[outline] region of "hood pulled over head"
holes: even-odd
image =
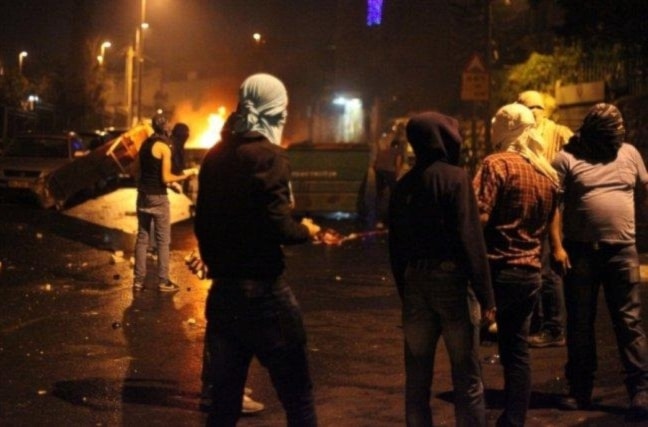
[[[565,150],[581,158],[598,161],[610,161],[615,159],[618,151],[622,144],[625,138],[625,128],[623,119],[619,110],[613,105],[605,103],[598,103],[592,107],[585,117],[581,126],[566,145]]]
[[[251,131],[255,131],[263,135],[272,143],[277,145],[281,144],[282,133],[287,115],[288,96],[284,84],[277,78],[268,74],[260,73],[249,76],[242,84],[239,90],[239,100],[233,129],[235,133],[245,133]]]
[[[415,154],[417,166],[427,165],[438,160],[443,160],[450,164],[457,165],[459,164],[462,139],[459,132],[459,125],[457,120],[453,118],[437,112],[431,111],[414,115],[408,122],[406,126],[406,134]]]

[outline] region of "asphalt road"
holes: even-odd
[[[199,381],[204,327],[203,309],[209,283],[192,276],[184,267],[183,258],[195,248],[191,219],[173,226],[171,273],[182,289],[171,297],[149,289],[135,296],[131,290],[133,236],[56,213],[18,204],[1,204],[0,215],[0,426],[201,426],[205,415],[198,410]],[[399,301],[389,270],[384,233],[332,247],[310,244],[286,248],[287,278],[301,304],[309,338],[308,347],[320,426],[373,427],[403,425],[403,372]],[[627,402],[613,336],[606,311],[601,304],[598,321],[599,373],[594,394],[599,405],[592,411],[565,412],[555,408],[555,400],[564,390],[564,348],[535,349],[532,353],[533,393],[527,426],[622,426]],[[254,361],[248,382],[254,398],[267,404],[264,412],[241,420],[239,426],[284,426],[283,413],[265,371]],[[454,425],[451,381],[447,357],[441,344],[437,354],[432,402],[436,425]],[[491,424],[501,411],[503,383],[495,346],[485,344],[480,348]],[[358,230],[352,220],[326,220],[325,224],[347,234]]]

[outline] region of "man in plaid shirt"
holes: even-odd
[[[535,130],[533,112],[521,104],[510,104],[501,108],[495,116],[492,128],[492,141],[499,152],[486,157],[473,182],[477,198],[480,219],[483,225],[497,309],[498,339],[500,359],[504,369],[506,402],[504,411],[498,419],[497,426],[523,426],[525,421],[531,390],[528,338],[531,315],[534,309],[541,286],[541,248],[549,223],[556,211],[558,181],[557,174],[543,155],[542,137]]]

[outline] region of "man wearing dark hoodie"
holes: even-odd
[[[399,181],[390,200],[389,217],[390,224],[389,243],[391,265],[402,303],[406,379],[405,404],[407,426],[429,426],[433,424],[430,401],[436,345],[442,335],[450,358],[455,396],[455,416],[457,426],[486,426],[482,378],[478,355],[479,319],[477,301],[481,305],[483,319],[493,321],[495,310],[484,239],[481,230],[475,197],[466,171],[458,166],[461,141],[457,120],[436,112],[425,112],[411,118],[406,126],[407,137],[415,153],[416,163]]]

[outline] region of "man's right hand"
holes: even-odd
[[[207,267],[199,256],[196,251],[192,251],[191,254],[185,257],[185,263],[191,272],[195,275],[202,280],[208,278],[208,272]]]
[[[194,167],[194,168],[183,169],[183,175],[188,178],[195,175],[198,175],[199,169]]]
[[[571,267],[569,257],[566,251],[562,247],[558,247],[553,249],[552,254],[552,261],[560,275],[565,275]]]

